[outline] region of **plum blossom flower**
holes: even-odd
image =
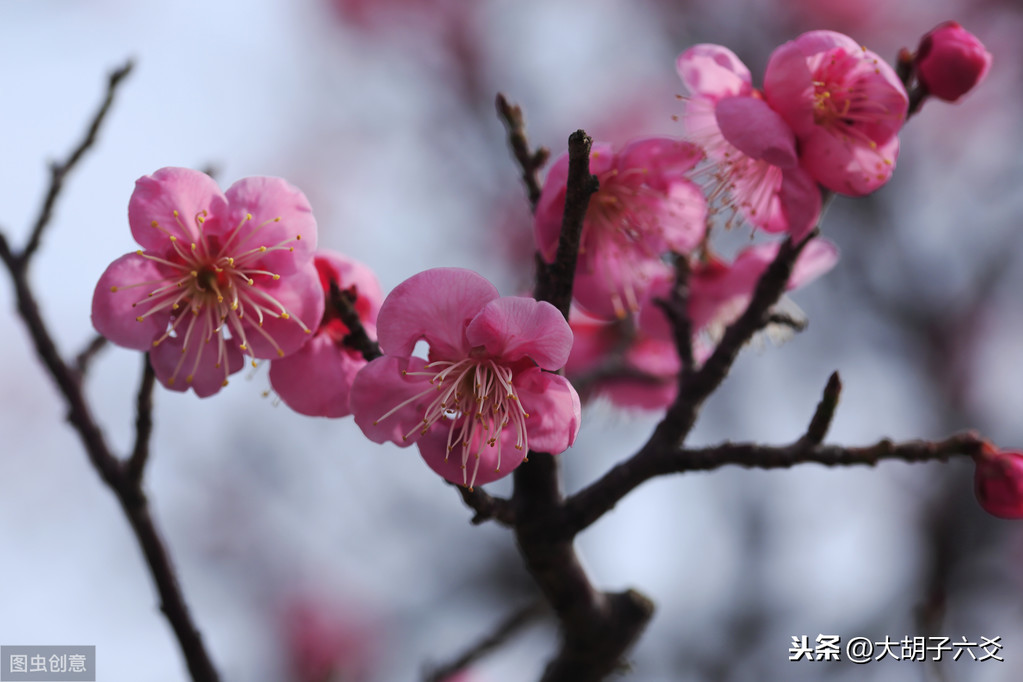
[[[473,271],[457,268],[436,268],[419,273],[396,287],[386,298],[378,315],[378,339],[383,356],[370,362],[354,379],[350,401],[355,420],[368,438],[379,443],[389,441],[405,447],[415,441],[425,462],[446,480],[472,488],[505,476],[520,464],[530,449],[557,454],[573,443],[579,428],[580,402],[574,387],[563,377],[544,370],[557,370],[566,363],[572,343],[572,332],[561,314],[551,304],[522,297],[500,297],[494,285]],[[427,360],[411,355],[420,339],[430,346]]]
[[[676,60],[677,71],[689,94],[685,101],[684,125],[688,136],[706,151],[707,193],[713,210],[723,207],[729,212],[728,225],[735,215],[768,232],[787,232],[799,240],[815,225],[821,209],[821,196],[817,185],[799,165],[795,136],[789,126],[763,99],[761,93],[753,88],[749,70],[734,53],[720,45],[698,44],[683,52]]]
[[[710,356],[727,327],[740,317],[751,301],[757,282],[778,254],[778,242],[754,245],[741,251],[733,262],[729,263],[714,255],[709,255],[705,261],[692,265],[689,284],[688,312],[694,336],[694,352],[696,361],[702,363]],[[807,284],[831,269],[838,260],[838,249],[828,240],[815,238],[806,245],[794,264],[786,289],[793,290]],[[668,298],[671,280],[660,283],[651,290],[651,302],[642,308],[639,317],[639,329],[651,338],[672,339],[672,330],[662,310],[652,302],[654,297]],[[782,306],[795,304],[786,304],[783,298]]]
[[[634,316],[612,321],[599,320],[573,308],[569,320],[574,336],[572,350],[565,368],[566,375],[581,394],[583,401],[596,397],[605,397],[615,406],[626,409],[655,410],[666,409],[676,398],[678,383],[677,378],[681,365],[673,339],[652,337],[637,328]]]
[[[294,353],[271,361],[269,376],[272,388],[289,407],[303,415],[336,418],[350,416],[349,391],[356,375],[367,363],[360,352],[345,345],[343,340],[350,332],[334,308],[328,305],[318,327],[310,340]],[[377,279],[368,267],[342,254],[321,250],[314,255],[313,262],[318,273],[322,290],[327,298],[333,284],[354,298],[354,306],[365,329],[371,337],[375,337],[375,323],[383,296]]]
[[[975,494],[979,503],[985,511],[997,517],[1007,519],[1023,519],[1023,453],[1012,451],[1000,451],[992,446],[984,447],[982,452],[974,457],[975,467]]]
[[[578,304],[591,314],[604,319],[619,319],[638,308],[638,302],[655,274],[667,267],[659,259],[667,251],[688,252],[699,243],[705,233],[706,201],[698,186],[687,178],[687,174],[702,157],[702,152],[692,144],[667,138],[647,138],[633,141],[616,154],[607,143],[593,143],[590,159],[590,172],[599,178],[599,190],[591,197],[584,222],[576,274],[574,295]],[[534,226],[537,245],[541,255],[547,262],[553,262],[557,249],[566,194],[568,157],[565,153],[550,167],[536,211]]]
[[[222,194],[214,180],[202,172],[181,168],[164,168],[139,179],[129,202],[129,226],[141,249],[118,258],[103,272],[94,292],[91,320],[98,331],[117,345],[148,352],[157,378],[168,388],[182,392],[191,387],[201,398],[214,394],[227,383],[228,376],[242,367],[244,353],[255,359],[282,357],[300,348],[309,338],[311,326],[323,316],[324,298],[312,260],[317,238],[316,224],[304,194],[279,178],[255,177],[240,180]]]
[[[992,62],[992,56],[980,41],[955,21],[946,21],[934,28],[923,37],[914,58],[918,80],[927,93],[946,101],[955,102],[978,84],[986,77]]]
[[[802,165],[817,182],[837,193],[859,197],[872,192],[888,181],[894,168],[899,149],[898,133],[904,123],[908,108],[908,97],[903,85],[892,68],[875,54],[843,34],[824,30],[805,33],[777,48],[771,55],[765,74],[764,92],[767,102],[791,127],[798,141]]]

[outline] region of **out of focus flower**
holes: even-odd
[[[255,358],[281,358],[303,346],[324,311],[324,297],[312,259],[317,237],[316,224],[304,194],[279,178],[257,177],[242,179],[222,194],[214,180],[202,172],[181,168],[164,168],[139,179],[129,202],[129,222],[134,238],[142,248],[116,259],[101,276],[93,297],[92,319],[97,331],[118,345],[149,352],[156,377],[167,387],[181,392],[191,388],[202,398],[213,394],[226,384],[228,376],[241,368],[243,353]]]
[[[565,368],[566,375],[585,400],[597,397],[605,397],[617,407],[650,410],[666,409],[674,400],[677,393],[677,376],[682,366],[672,339],[651,337],[637,328],[634,316],[612,321],[598,320],[573,308],[569,321],[574,335],[572,350]]]
[[[590,159],[590,172],[599,178],[599,190],[591,197],[584,222],[574,288],[575,300],[589,313],[603,319],[619,319],[635,309],[654,276],[667,268],[659,258],[668,251],[687,253],[701,241],[706,227],[706,201],[698,186],[687,178],[687,174],[702,157],[702,151],[692,144],[667,138],[648,138],[632,142],[616,154],[608,144],[593,143]],[[569,158],[565,153],[553,163],[546,178],[535,216],[535,237],[541,257],[552,263],[556,254],[565,202]]]
[[[914,61],[919,81],[929,94],[946,101],[955,102],[983,80],[989,71],[992,61],[992,56],[980,41],[955,21],[946,21],[933,29],[923,37],[915,55]]]
[[[374,634],[369,626],[346,617],[323,600],[299,596],[286,604],[281,615],[281,628],[286,649],[289,679],[298,682],[329,682],[333,680],[356,682],[368,679],[374,656]]]
[[[1006,519],[1023,519],[1023,453],[1012,451],[999,451],[991,447],[974,457],[975,467],[975,493],[978,501],[983,509],[994,516]]]
[[[677,72],[690,94],[685,99],[684,125],[689,138],[706,151],[709,180],[707,189],[712,211],[722,207],[732,216],[737,215],[751,224],[768,232],[787,232],[797,239],[801,238],[815,225],[821,209],[820,189],[799,164],[794,133],[778,113],[774,112],[753,87],[750,72],[734,53],[721,45],[697,44],[679,55],[676,62]]]
[[[859,196],[872,192],[887,182],[893,172],[899,149],[898,133],[904,123],[908,107],[908,98],[904,87],[892,68],[877,56],[845,35],[831,31],[812,31],[782,45],[772,53],[766,70],[764,92],[768,104],[786,120],[798,139],[802,165],[817,182],[838,193]]]
[[[697,362],[703,362],[708,358],[727,327],[740,317],[751,301],[756,285],[777,254],[778,243],[768,243],[745,248],[731,264],[711,254],[705,261],[693,265],[689,280],[688,312],[694,336],[694,350]],[[831,269],[838,260],[838,249],[829,241],[817,238],[807,244],[797,259],[785,289],[792,290],[807,284]],[[663,312],[652,301],[640,311],[639,329],[649,337],[668,340],[672,338],[672,330]],[[671,282],[664,282],[651,292],[653,297],[668,298]]]
[[[349,331],[332,305],[327,305],[322,319],[312,338],[296,352],[272,361],[269,374],[271,385],[286,405],[304,415],[336,418],[350,415],[349,392],[355,376],[367,363],[360,352],[343,344]],[[354,306],[364,327],[371,338],[375,336],[375,322],[383,296],[377,279],[368,267],[343,255],[319,250],[314,257],[314,264],[319,274],[321,287],[325,296],[329,297],[332,284],[354,300]]]
[[[396,287],[384,301],[378,317],[379,344],[384,355],[370,362],[354,379],[350,401],[355,420],[368,438],[379,443],[390,441],[404,447],[415,441],[428,465],[448,481],[470,487],[504,477],[522,462],[529,449],[556,454],[571,446],[579,429],[580,403],[575,389],[565,378],[543,370],[557,370],[566,363],[572,344],[572,332],[561,314],[550,304],[523,297],[500,297],[494,285],[473,271],[456,268],[436,268],[415,275]],[[430,346],[427,360],[411,355],[420,339]]]

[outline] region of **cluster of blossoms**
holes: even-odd
[[[269,359],[271,385],[286,405],[307,416],[350,416],[375,443],[416,444],[427,465],[450,482],[470,487],[499,479],[521,464],[531,449],[556,454],[571,446],[579,430],[581,406],[576,387],[557,372],[563,368],[587,396],[603,392],[619,405],[659,410],[674,401],[681,364],[670,326],[658,302],[668,297],[675,275],[669,256],[688,260],[688,308],[696,363],[705,362],[726,328],[747,308],[759,279],[777,254],[778,242],[754,243],[729,260],[713,250],[709,240],[714,225],[743,222],[758,230],[805,243],[787,285],[792,290],[828,271],[839,258],[833,244],[811,235],[827,191],[860,197],[889,180],[900,148],[897,135],[909,112],[910,96],[894,70],[846,35],[815,30],[777,48],[768,62],[762,91],[754,88],[750,71],[722,45],[697,45],[678,56],[676,67],[686,89],[685,140],[661,137],[636,140],[618,151],[599,141],[591,147],[590,170],[600,181],[584,219],[570,321],[550,304],[523,297],[502,297],[490,282],[468,269],[438,268],[418,273],[384,297],[371,269],[340,254],[316,250],[317,226],[303,193],[278,178],[246,178],[222,193],[211,177],[197,171],[167,167],[139,180],[129,203],[129,225],[141,248],[114,261],[101,276],[93,298],[93,322],[100,333],[121,346],[149,352],[156,378],[169,389],[211,396],[249,359]],[[928,33],[916,54],[904,58],[922,93],[954,101],[986,75],[991,56],[960,26],[949,22]],[[551,164],[535,214],[536,250],[549,263],[556,255],[566,199],[568,155]],[[998,506],[1015,466],[991,457],[978,461],[978,495]],[[353,309],[367,335],[378,338],[380,354],[357,348],[346,320]],[[429,347],[425,358],[413,355],[420,341]]]

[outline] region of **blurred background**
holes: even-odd
[[[616,144],[647,133],[680,134],[674,57],[694,42],[725,43],[760,77],[772,48],[808,29],[839,29],[890,60],[940,21],[955,17],[995,54],[989,80],[957,105],[931,101],[906,129],[895,179],[870,199],[836,199],[823,229],[844,254],[836,270],[794,296],[810,319],[809,329],[783,346],[747,350],[704,412],[691,443],[729,439],[784,443],[802,434],[830,372],[839,370],[846,385],[829,440],[848,445],[917,437],[937,438],[971,426],[1005,447],[1023,447],[1023,248],[1019,216],[1023,214],[1022,5],[1014,0],[587,0],[182,0],[174,3],[38,0],[0,4],[0,229],[22,245],[47,185],[47,161],[66,157],[100,100],[107,73],[130,57],[137,60],[96,147],[67,184],[31,277],[62,352],[73,356],[94,337],[88,315],[93,285],[110,260],[134,248],[125,211],[135,178],[167,165],[213,168],[223,187],[247,175],[285,176],[309,196],[320,225],[320,243],[370,264],[387,290],[414,273],[435,266],[470,266],[512,295],[530,287],[532,248],[528,206],[492,103],[498,90],[524,107],[531,141],[560,153],[575,128]],[[666,478],[645,484],[579,539],[580,552],[598,587],[641,589],[658,603],[655,618],[631,656],[631,678],[638,681],[729,680],[1017,680],[1023,668],[1023,526],[985,516],[973,500],[971,463],[883,464],[873,469],[726,470]],[[415,450],[369,444],[351,421],[302,418],[269,396],[266,366],[235,377],[228,388],[206,401],[156,388],[155,437],[146,486],[199,627],[225,680],[321,682],[324,668],[347,682],[415,680],[432,664],[448,661],[536,597],[508,532],[492,524],[475,527],[455,491],[424,467]],[[16,315],[8,278],[0,279],[0,644],[96,644],[100,680],[179,681],[188,675],[127,524],[89,464]],[[867,663],[788,662],[792,636],[907,636],[1001,637],[1003,662]],[[622,413],[601,402],[586,407],[580,440],[561,457],[570,491],[587,483],[642,444],[658,415]],[[91,368],[87,390],[109,438],[122,452],[130,447],[141,358],[110,346]],[[542,617],[469,671],[463,682],[535,680],[556,645],[556,631]]]

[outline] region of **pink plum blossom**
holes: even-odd
[[[169,389],[183,391],[192,388],[201,398],[214,394],[227,383],[228,376],[243,366],[243,353],[255,358],[278,358],[295,351],[310,338],[310,329],[323,315],[324,297],[312,259],[317,237],[316,224],[304,194],[279,178],[255,177],[240,180],[222,194],[214,180],[202,172],[181,168],[164,168],[139,179],[129,202],[128,216],[132,234],[142,248],[118,258],[103,272],[94,292],[91,320],[98,331],[117,345],[148,352],[157,378]]]
[[[523,297],[500,297],[494,285],[473,271],[457,268],[435,268],[415,275],[396,287],[385,299],[378,316],[378,337],[383,356],[370,362],[354,379],[350,401],[355,420],[368,438],[379,443],[389,441],[405,447],[415,441],[426,464],[448,481],[471,488],[504,477],[521,463],[530,449],[557,454],[573,443],[579,428],[580,402],[574,387],[563,377],[549,372],[564,366],[572,345],[572,329],[553,305]],[[424,339],[430,349],[426,359],[411,355],[417,343]]]
[[[692,265],[689,283],[688,312],[694,336],[694,350],[697,361],[701,363],[707,359],[728,326],[741,316],[749,304],[759,279],[777,256],[778,243],[764,243],[745,248],[731,264],[711,254],[705,261]],[[792,290],[807,284],[831,269],[838,260],[838,249],[828,240],[817,238],[807,244],[797,259],[786,288]],[[653,297],[668,298],[671,282],[666,280],[651,290],[651,302],[640,311],[639,329],[651,338],[672,339],[672,330],[662,310],[652,302]]]
[[[349,392],[356,375],[367,363],[360,352],[345,345],[343,340],[350,332],[333,307],[328,305],[321,321],[310,340],[297,351],[285,357],[272,360],[269,374],[271,385],[283,401],[295,411],[305,415],[337,418],[350,415]],[[325,297],[329,297],[332,283],[354,297],[354,306],[365,329],[371,337],[375,337],[375,322],[383,296],[377,279],[368,267],[344,255],[320,250],[313,257]]]
[[[899,149],[898,133],[907,117],[908,98],[904,87],[892,68],[877,56],[845,35],[831,31],[811,31],[778,47],[771,55],[766,71],[764,91],[767,102],[791,127],[798,141],[802,165],[817,182],[836,193],[859,196],[872,192],[887,182],[894,168]]]
[[[681,368],[677,350],[672,339],[651,337],[636,327],[634,316],[612,321],[599,320],[573,308],[569,320],[574,336],[573,347],[565,368],[566,375],[579,390],[584,401],[594,397],[605,397],[617,407],[629,409],[654,410],[664,409],[673,402],[677,394],[677,376]]]
[[[667,138],[647,138],[633,141],[616,154],[608,144],[594,142],[590,157],[590,172],[599,179],[599,190],[591,197],[584,222],[574,288],[575,299],[589,314],[605,319],[619,319],[638,308],[638,302],[656,273],[666,269],[659,257],[669,251],[688,252],[702,240],[706,223],[706,200],[698,187],[686,175],[702,157],[702,152],[692,144]],[[565,153],[554,162],[546,178],[535,216],[535,235],[538,248],[545,261],[553,262],[557,250],[565,201],[569,157]]]
[[[974,457],[975,467],[975,493],[978,501],[984,510],[997,517],[1007,519],[1023,519],[1023,453],[1012,451],[1000,451],[991,446],[985,447],[981,454]]]
[[[914,61],[919,82],[929,94],[950,102],[955,102],[985,78],[992,64],[992,56],[980,41],[955,21],[946,21],[934,28],[923,37],[916,53]]]
[[[713,208],[724,207],[731,213],[768,232],[787,232],[797,239],[802,238],[816,224],[821,208],[820,190],[806,172],[800,168],[794,133],[783,119],[767,105],[760,93],[753,88],[750,72],[734,53],[720,45],[698,44],[683,52],[676,60],[677,72],[690,94],[685,99],[684,123],[688,137],[704,149],[707,157],[708,197]]]

